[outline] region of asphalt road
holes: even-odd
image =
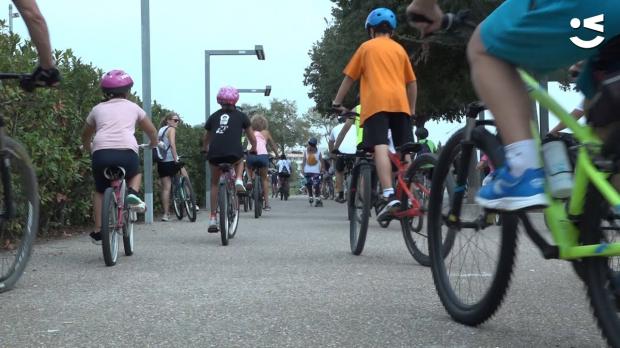
[[[121,256],[113,268],[104,265],[100,247],[92,245],[87,234],[62,240],[38,243],[26,272],[14,290],[0,294],[0,347],[364,347],[599,347],[604,345],[588,306],[584,289],[567,262],[543,260],[536,248],[521,234],[516,272],[506,300],[496,316],[478,328],[465,327],[450,320],[436,295],[430,270],[417,264],[407,252],[397,223],[383,230],[373,221],[362,257],[349,253],[348,228],[344,207],[328,200],[323,208],[311,208],[303,197],[293,197],[287,202],[274,201],[272,210],[256,221],[250,213],[243,213],[236,238],[227,247],[221,246],[219,234],[207,234],[207,212],[201,212],[195,224],[186,220],[137,226],[135,255],[130,257]]]

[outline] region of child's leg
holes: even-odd
[[[306,186],[305,184],[307,191],[308,195],[311,199],[313,196],[313,184],[312,177],[308,174],[304,177],[306,177]]]
[[[170,211],[170,203],[171,185],[172,177],[168,176],[167,176],[160,178],[161,190],[161,196],[162,204],[164,212],[164,215],[169,215]]]
[[[219,167],[212,164],[210,164],[211,170],[211,192],[210,197],[211,213],[211,217],[216,216],[217,212],[217,203],[219,187],[219,182],[221,174],[221,171]]]

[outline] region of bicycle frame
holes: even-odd
[[[125,206],[124,197],[121,197],[122,192],[127,190],[123,190],[123,186],[126,186],[126,185],[124,179],[116,179],[111,181],[111,187],[113,188],[118,208],[117,209],[117,228],[121,230],[124,224],[123,217],[123,213]]]
[[[575,138],[583,145],[579,147],[574,175],[574,184],[567,210],[562,200],[552,199],[549,207],[544,210],[553,238],[559,249],[559,258],[568,260],[598,256],[620,256],[620,243],[578,245],[579,230],[571,217],[577,217],[583,214],[587,188],[589,181],[593,184],[614,210],[620,210],[620,195],[607,179],[611,173],[605,173],[596,168],[590,153],[599,154],[601,149],[602,141],[588,125],[581,125],[546,92],[540,86],[536,80],[524,71],[519,70],[522,79],[526,84],[531,97],[536,100],[544,107],[556,115],[561,122],[573,131]]]
[[[406,210],[402,210],[392,213],[395,218],[422,216],[424,213],[421,209],[421,204],[412,193],[404,179],[404,176],[407,170],[406,162],[401,160],[401,156],[398,154],[389,153],[390,160],[396,167],[398,169],[396,179],[396,197],[401,197],[401,195],[404,191],[412,205],[412,207]],[[418,183],[414,183],[418,188],[427,195],[430,194],[430,190],[429,190]]]

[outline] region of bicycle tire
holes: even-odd
[[[358,177],[353,179],[356,188],[352,195],[352,200],[349,206],[350,211],[350,245],[352,254],[357,255],[361,254],[365,245],[372,203],[372,168],[370,164],[363,164],[358,168],[359,172]]]
[[[612,347],[620,347],[620,276],[619,257],[591,257],[582,259],[580,266],[583,271],[580,276],[586,285],[587,293],[598,326],[608,343]],[[590,184],[587,192],[583,215],[581,216],[580,239],[583,244],[594,244],[616,242],[615,238],[609,238],[601,228],[605,212],[609,211],[609,206],[596,188]]]
[[[255,218],[259,218],[262,214],[262,192],[261,181],[260,176],[256,173],[255,173],[253,189],[254,209],[254,216]]]
[[[184,200],[184,207],[186,214],[188,218],[191,222],[195,222],[197,217],[195,198],[192,186],[190,181],[187,177],[182,177],[181,180],[182,197]]]
[[[134,252],[134,218],[131,216],[135,216],[136,212],[134,212],[126,208],[123,214],[124,221],[123,226],[123,240],[124,252],[126,256],[131,256]]]
[[[180,193],[181,186],[178,183],[180,178],[176,177],[172,177],[171,190],[171,198],[173,209],[178,220],[182,220],[184,215]]]
[[[428,254],[428,240],[427,233],[422,231],[422,227],[424,220],[424,214],[415,218],[404,216],[401,219],[401,230],[408,250],[412,257],[419,263],[424,266],[430,266],[430,258]],[[405,181],[416,199],[421,205],[423,210],[427,209],[428,197],[427,195],[417,190],[417,184],[425,186],[428,190],[431,187],[426,184],[426,180],[437,163],[437,158],[432,154],[423,154],[417,156],[408,170],[405,176]],[[409,207],[409,199],[404,190],[400,190],[402,194],[400,198],[401,202],[401,210],[406,211]],[[417,220],[418,228],[412,228],[412,220]],[[451,239],[445,238],[447,242]],[[443,252],[447,252],[446,247]]]
[[[101,233],[102,249],[104,260],[106,266],[113,266],[116,264],[118,256],[118,234],[116,230],[118,225],[118,206],[115,197],[115,193],[113,187],[109,187],[104,191],[102,210],[102,218]]]
[[[218,199],[219,219],[220,227],[221,243],[225,246],[229,244],[229,232],[228,234],[229,221],[227,216],[228,204],[227,186],[223,184],[220,184],[218,194]]]
[[[243,201],[244,211],[244,212],[248,212],[249,204],[249,200],[247,195],[239,195],[238,197]]]
[[[231,194],[229,201],[229,208],[228,212],[229,224],[229,240],[235,237],[237,231],[240,213],[239,210],[238,196],[235,194]]]
[[[39,200],[37,177],[25,148],[18,142],[8,137],[4,137],[5,152],[10,163],[9,169],[13,170],[16,175],[9,173],[8,181],[12,185],[7,189],[2,183],[2,192],[0,196],[0,202],[4,202],[6,192],[12,192],[12,202],[14,203],[15,211],[20,216],[11,218],[10,222],[4,221],[0,224],[0,293],[12,289],[21,277],[26,267],[32,253],[33,244],[38,231],[39,211]],[[17,236],[12,235],[14,228],[22,232],[17,232]],[[22,217],[20,213],[23,213],[23,221],[19,221]],[[11,244],[12,239],[18,244]],[[11,246],[5,249],[5,245]]]
[[[489,231],[481,230],[472,232],[470,238],[465,229],[457,226],[447,227],[446,239],[453,238],[449,250],[445,251],[444,239],[442,235],[442,228],[448,219],[442,210],[445,193],[445,183],[452,174],[454,161],[463,150],[464,129],[461,129],[450,138],[442,150],[433,176],[428,216],[428,236],[432,275],[437,292],[445,309],[454,320],[465,325],[476,326],[488,320],[497,310],[505,297],[513,273],[517,238],[517,216],[512,214],[502,214],[503,221],[500,232],[495,230]],[[497,169],[501,163],[496,150],[502,150],[501,146],[495,137],[482,128],[478,133],[478,128],[472,132],[473,145],[488,155]],[[474,260],[475,265],[460,264],[452,259],[461,256],[474,258],[472,250],[484,251],[484,243],[469,246],[469,244],[488,237],[489,244],[496,248],[497,261],[487,268],[480,262]],[[481,297],[474,299],[469,294],[466,299],[459,297],[458,290],[476,289]],[[465,281],[488,280],[488,285],[460,285],[461,278]],[[468,243],[468,252],[461,253],[460,245]],[[458,273],[464,270],[465,274],[452,275],[452,265]],[[494,253],[491,251],[482,255],[489,257]],[[459,283],[455,288],[450,280]],[[469,166],[464,166],[463,170],[469,170]]]

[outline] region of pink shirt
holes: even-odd
[[[264,136],[261,132],[255,130],[254,134],[256,139],[257,155],[267,155],[268,153],[266,145],[266,140]]]
[[[115,98],[108,101],[100,103],[93,108],[86,119],[87,124],[95,126],[96,132],[92,145],[92,152],[103,149],[130,149],[138,153],[138,144],[134,135],[137,123],[146,117],[145,111],[136,104],[128,100],[120,98]]]

